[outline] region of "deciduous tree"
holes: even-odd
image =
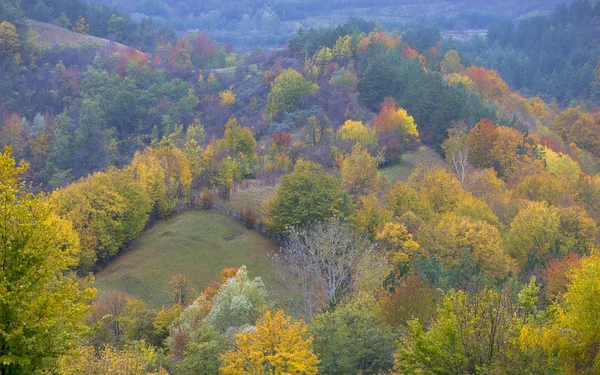
[[[443,75],[454,74],[452,73],[459,74],[463,72],[465,68],[463,64],[461,64],[461,60],[459,55],[456,50],[450,50],[444,55],[444,59],[441,63],[441,72]]]
[[[341,182],[329,174],[321,165],[308,161],[299,161],[291,174],[281,179],[280,186],[269,207],[269,220],[273,229],[279,232],[285,232],[291,227],[301,227],[325,220],[336,215],[342,215],[348,212],[348,201],[342,189]]]
[[[235,276],[227,280],[221,287],[218,293],[212,301],[212,307],[206,317],[205,322],[215,328],[218,333],[222,334],[226,334],[231,337],[236,333],[250,326],[254,325],[255,321],[263,314],[267,307],[267,292],[263,282],[259,277],[252,279],[248,276],[248,271],[244,265],[236,272]]]
[[[365,125],[359,121],[347,120],[338,131],[337,138],[340,141],[349,141],[355,144],[360,144],[370,150],[374,150],[377,146],[377,137],[374,129]]]
[[[521,267],[525,266],[528,261],[536,263],[541,261],[542,263],[549,258],[550,249],[558,238],[560,221],[559,211],[556,207],[550,206],[545,202],[530,202],[520,211],[511,224],[508,236],[508,242],[510,250],[510,254],[515,258]]]
[[[16,52],[20,46],[20,42],[16,27],[11,23],[7,21],[2,21],[4,22],[0,22],[0,57],[12,56]]]
[[[26,164],[17,166],[11,155],[10,147],[5,149],[0,155],[0,374],[30,374],[48,370],[54,367],[59,356],[67,354],[88,331],[84,320],[95,292],[86,281],[79,281],[70,271],[78,262],[80,242],[70,223],[57,217],[40,197],[28,194],[20,176],[27,170]]]
[[[353,149],[351,155],[345,158],[341,166],[342,183],[343,187],[354,197],[364,196],[377,191],[379,186],[379,174],[376,161],[362,145],[358,144]]]
[[[413,117],[409,115],[405,109],[399,108],[395,100],[391,98],[386,98],[383,104],[380,112],[373,125],[379,139],[379,145],[385,147],[387,159],[392,162],[398,162],[403,152],[407,150],[407,145],[418,140],[419,134],[417,130],[417,126]]]
[[[501,235],[497,228],[485,222],[455,215],[451,213],[445,213],[431,230],[423,231],[417,236],[417,240],[421,246],[421,251],[431,257],[435,257],[444,266],[450,268],[461,266],[462,262],[473,262],[475,266],[474,272],[481,272],[487,277],[493,279],[501,279],[506,276],[513,267],[513,262],[504,250]],[[466,273],[460,277],[467,277],[473,276]]]
[[[600,372],[600,351],[598,345],[599,336],[600,316],[597,312],[599,308],[598,290],[600,290],[600,256],[597,251],[590,256],[581,260],[580,265],[572,270],[569,276],[569,284],[561,302],[556,307],[556,312],[550,325],[541,329],[529,326],[522,332],[525,337],[524,343],[528,341],[540,345],[550,353],[556,353],[560,369],[566,374],[594,374]]]
[[[314,348],[320,359],[319,369],[320,373],[336,375],[351,374],[378,374],[389,370],[393,364],[393,357],[395,336],[391,328],[385,325],[378,310],[377,305],[373,298],[361,295],[340,305],[334,310],[315,316],[312,322],[310,331],[314,337]]]
[[[374,251],[375,245],[369,241],[367,237],[353,232],[352,228],[339,217],[326,222],[318,222],[308,229],[296,228],[290,233],[289,243],[283,250],[283,257],[301,279],[304,296],[307,306],[307,317],[310,318],[314,312],[326,306],[334,306],[339,299],[353,287],[353,273],[360,260]]]
[[[506,289],[500,292],[487,289],[470,296],[466,292],[451,290],[444,299],[443,305],[438,309],[438,316],[426,332],[421,322],[415,319],[409,322],[409,334],[399,342],[394,374],[414,374],[427,373],[441,375],[490,373],[502,358],[509,345],[512,332],[511,326],[518,308],[511,300],[510,294]]]
[[[279,74],[271,84],[271,91],[268,96],[267,111],[267,116],[272,117],[282,110],[289,111],[303,98],[307,95],[314,93],[318,87],[314,84],[304,79],[300,73],[293,69],[286,69]]]
[[[220,370],[225,375],[260,374],[287,375],[317,375],[317,367],[319,360],[311,348],[312,339],[308,334],[308,327],[301,321],[292,321],[291,317],[286,316],[282,310],[275,312],[268,311],[258,320],[255,330],[238,334],[234,344],[234,349],[225,352],[221,357],[223,364]]]

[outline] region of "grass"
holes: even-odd
[[[257,231],[248,230],[238,221],[231,217],[212,211],[187,211],[165,221],[159,222],[133,242],[127,251],[96,274],[96,287],[100,295],[112,290],[119,290],[141,299],[151,308],[157,308],[171,301],[167,292],[168,282],[174,274],[181,273],[187,276],[196,290],[201,291],[212,280],[217,280],[221,269],[232,266],[247,265],[250,277],[261,276],[276,302],[289,298],[281,288],[277,288],[278,277],[273,267],[270,257],[278,248],[274,242]]]
[[[215,69],[209,70],[212,72],[219,74],[220,76],[225,78],[231,80],[235,79],[236,72],[239,67],[235,66],[233,67]],[[258,66],[258,64],[251,64],[245,66],[248,70],[249,75],[250,74],[257,74],[255,75],[262,74],[262,73]]]
[[[393,183],[400,180],[405,181],[417,165],[422,164],[432,164],[441,162],[440,156],[431,149],[422,145],[416,152],[403,154],[399,164],[384,167],[379,170],[381,177],[385,177]]]
[[[229,201],[225,201],[218,199],[216,203],[228,208],[233,209],[239,212],[241,208],[253,208],[261,212],[263,202],[277,191],[279,185],[271,186],[258,186],[252,185],[242,190],[237,190],[233,192]]]
[[[146,54],[133,48],[124,45],[119,43],[112,43],[109,40],[88,35],[83,35],[55,25],[32,20],[28,20],[28,38],[35,40],[38,45],[45,47],[50,47],[56,45],[64,47],[81,48],[91,48],[93,49],[111,47],[122,53],[132,53],[137,55],[146,56]]]

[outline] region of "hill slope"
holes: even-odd
[[[133,242],[128,250],[96,274],[96,286],[100,294],[116,289],[140,298],[151,307],[157,307],[170,302],[167,290],[169,280],[174,274],[181,273],[187,276],[196,290],[201,291],[212,280],[218,280],[220,270],[226,267],[246,265],[252,277],[261,276],[270,290],[277,284],[277,278],[269,256],[277,250],[277,245],[269,239],[258,232],[246,229],[242,224],[231,217],[225,216],[213,211],[189,211],[158,223]]]
[[[113,48],[119,52],[138,55],[147,56],[145,53],[131,47],[105,39],[87,35],[80,34],[58,26],[32,20],[28,20],[28,38],[34,38],[38,45],[45,47],[56,46],[76,48],[80,48],[86,46],[96,46],[96,48]]]

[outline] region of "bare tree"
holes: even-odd
[[[451,166],[460,182],[464,184],[467,177],[471,169],[471,166],[469,162],[469,148],[467,144],[468,131],[464,122],[460,122],[448,130],[448,138],[443,143],[442,147],[446,155],[446,159]]]
[[[474,169],[469,160],[469,151],[470,151],[467,140],[469,132],[464,122],[461,121],[448,130],[448,137],[442,146],[445,153],[447,162],[451,167],[460,182],[465,189],[477,181],[483,173],[482,171]]]
[[[282,258],[286,264],[286,268],[278,267],[288,274],[281,275],[289,281],[290,271],[297,277],[301,285],[306,305],[306,316],[309,321],[313,314],[328,304],[333,306],[339,298],[353,288],[353,272],[363,257],[373,252],[376,246],[365,236],[355,233],[340,217],[323,223],[318,223],[307,229],[292,229],[288,245],[282,248]]]

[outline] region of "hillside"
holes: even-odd
[[[122,44],[105,39],[87,35],[80,34],[58,26],[42,22],[32,20],[28,20],[28,38],[32,38],[36,41],[38,45],[45,47],[51,47],[55,46],[77,48],[85,47],[106,48],[112,48],[121,53],[138,57],[147,57],[145,53]]]
[[[424,1],[374,1],[370,2],[360,1],[350,1],[338,2],[334,10],[326,15],[318,14],[307,15],[301,19],[287,21],[282,24],[290,26],[298,21],[304,28],[331,26],[335,26],[345,23],[351,18],[362,18],[372,20],[386,24],[399,24],[427,20],[431,20],[456,17],[465,13],[471,13],[494,14],[511,19],[523,17],[533,14],[547,14],[561,1],[530,1],[525,3],[518,1],[488,2],[463,0],[459,1],[442,0],[425,2]],[[461,30],[461,24],[456,25]]]
[[[125,253],[110,263],[96,275],[95,285],[101,295],[110,290],[120,290],[143,300],[151,307],[157,308],[170,302],[167,290],[169,280],[174,274],[181,273],[187,276],[196,290],[200,291],[206,287],[211,280],[218,280],[220,270],[227,267],[247,265],[251,277],[261,276],[270,289],[275,285],[277,280],[269,256],[277,250],[277,245],[258,232],[246,229],[241,223],[230,217],[211,211],[189,211],[164,221],[159,222],[133,242]]]
[[[381,0],[367,1],[362,0],[324,1],[308,0],[304,1],[290,0],[277,1],[257,0],[250,2],[235,0],[194,2],[186,0],[181,1],[161,0],[150,3],[139,0],[124,2],[113,0],[93,0],[97,3],[118,8],[122,13],[126,13],[138,22],[145,19],[150,19],[158,25],[172,25],[178,32],[193,29],[208,33],[219,42],[232,43],[240,50],[257,45],[270,48],[283,46],[289,36],[301,27],[305,29],[339,26],[345,23],[352,18],[362,18],[370,21],[374,21],[387,30],[405,29],[407,24],[437,23],[444,30],[454,30],[462,32],[469,30],[484,30],[500,20],[514,20],[535,15],[549,14],[556,5],[563,2],[572,2],[572,0],[561,1],[557,0],[506,1],[442,0],[425,1],[407,0]]]
[[[27,0],[7,13],[7,0],[0,0],[0,54],[0,190],[0,359],[0,375],[40,374],[223,375],[278,373],[290,375],[521,374],[600,374],[600,313],[600,59],[600,4],[577,0],[541,17],[555,0],[427,0],[274,0],[132,1],[129,6],[156,18],[73,0]],[[301,25],[332,25],[355,16],[343,26],[304,29]]]

